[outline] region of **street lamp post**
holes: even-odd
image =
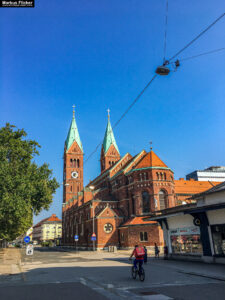
[[[61,183],[61,184],[63,187],[63,202],[64,200],[64,193],[67,186],[69,186],[69,183],[65,182]],[[62,231],[62,241],[65,246],[66,238],[66,233],[64,229],[63,232],[64,230],[64,234]],[[62,224],[63,230],[65,225],[64,222],[64,218]]]
[[[92,195],[92,216],[93,214],[92,218],[93,216],[93,221],[92,225],[93,229],[93,235],[95,232],[95,225],[94,221],[95,223],[94,216],[94,202],[93,204],[94,198],[94,189],[95,187],[93,186],[88,187],[91,189]],[[95,240],[93,239],[93,251],[95,251]],[[93,238],[93,236],[91,237]]]

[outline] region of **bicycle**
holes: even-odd
[[[136,279],[137,275],[139,275],[139,279],[140,281],[144,281],[145,279],[145,272],[143,267],[138,264],[138,269],[136,269],[133,265],[131,269],[131,274],[133,279]]]

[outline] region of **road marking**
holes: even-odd
[[[142,296],[142,299],[145,300],[145,299],[148,300],[172,300],[175,298],[171,298],[162,294],[157,294],[159,295],[154,295]]]

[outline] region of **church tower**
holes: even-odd
[[[64,155],[64,161],[63,184],[64,188],[63,191],[63,203],[65,203],[83,189],[83,149],[78,130],[75,118],[75,106],[73,106],[73,116],[67,138],[65,142]]]
[[[107,169],[111,167],[113,165],[120,159],[120,155],[119,151],[113,132],[110,121],[110,113],[109,115],[110,110],[108,108],[108,121],[105,133],[104,140],[102,145],[100,162],[101,164],[101,172],[103,172]]]

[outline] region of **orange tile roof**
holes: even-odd
[[[221,182],[202,181],[188,180],[180,179],[178,180],[174,180],[175,186],[175,193],[178,194],[194,194],[203,192],[210,188],[217,185],[221,183]]]
[[[51,214],[53,215],[51,216],[40,221],[40,222],[33,226],[33,227],[37,227],[44,223],[44,222],[51,221],[57,221],[61,222],[63,220],[60,220],[55,214]]]
[[[144,221],[144,218],[142,217],[135,217],[131,218],[122,225],[123,226],[138,225],[142,225],[157,224],[157,222],[155,221]]]
[[[145,155],[140,162],[136,165],[135,169],[137,169],[147,167],[164,167],[168,168],[166,164],[152,151],[151,151]]]

